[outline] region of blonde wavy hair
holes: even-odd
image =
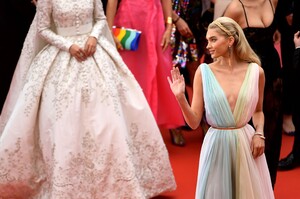
[[[228,17],[219,17],[209,24],[208,29],[216,29],[218,33],[226,37],[228,37],[232,36],[234,39],[233,50],[236,56],[242,60],[246,61],[247,62],[253,62],[259,64],[257,65],[261,65],[261,63],[260,59],[256,53],[253,50],[247,40],[241,27],[232,19]]]

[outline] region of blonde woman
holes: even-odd
[[[197,128],[203,116],[204,109],[207,122],[211,125],[206,135],[201,149],[196,196],[197,199],[228,199],[237,198],[242,199],[246,198],[259,199],[273,199],[274,197],[272,186],[264,153],[265,139],[263,130],[264,128],[264,114],[262,110],[264,86],[265,82],[264,72],[260,65],[260,60],[250,47],[239,25],[232,19],[225,17],[221,17],[212,22],[209,26],[206,36],[208,43],[207,48],[215,61],[209,65],[205,63],[200,65],[196,72],[194,82],[193,99],[190,106],[184,94],[184,79],[176,67],[171,71],[172,77],[168,78],[170,86],[181,108],[187,124],[193,129]],[[247,123],[252,119],[255,129]]]

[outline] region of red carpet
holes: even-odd
[[[171,144],[170,136],[167,130],[162,132],[165,142],[169,151],[170,157],[174,172],[177,183],[177,190],[167,193],[155,198],[156,199],[194,199],[196,185],[198,165],[200,148],[202,143],[203,135],[200,129],[196,131],[188,131],[184,132],[184,136],[186,140],[186,146],[182,147],[178,147]],[[290,171],[278,171],[277,182],[275,186],[275,199],[293,199],[300,198],[300,167]],[[282,149],[281,153],[281,157],[285,157],[290,151],[292,146],[293,138],[289,136],[283,135]]]

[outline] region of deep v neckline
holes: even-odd
[[[233,110],[231,110],[230,104],[226,96],[226,94],[223,88],[216,77],[214,73],[210,67],[211,66],[207,65],[211,73],[213,78],[216,82],[217,86],[218,86],[227,105],[228,110],[231,112],[231,113],[233,117],[236,111],[237,104],[238,104],[240,100],[241,92],[242,91],[244,86],[245,86],[247,77],[249,72],[250,72],[250,64],[252,63],[249,63],[247,67],[247,69],[244,75],[244,78],[241,84],[238,92],[237,97]]]

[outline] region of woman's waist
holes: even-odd
[[[56,27],[56,31],[58,35],[65,36],[77,36],[89,33],[92,31],[93,25],[91,21],[90,23],[68,27]]]
[[[244,125],[234,126],[223,126],[211,125],[210,128],[218,130],[226,130],[224,131],[229,130],[239,130],[245,128],[247,126],[249,126],[249,124],[242,124]]]

